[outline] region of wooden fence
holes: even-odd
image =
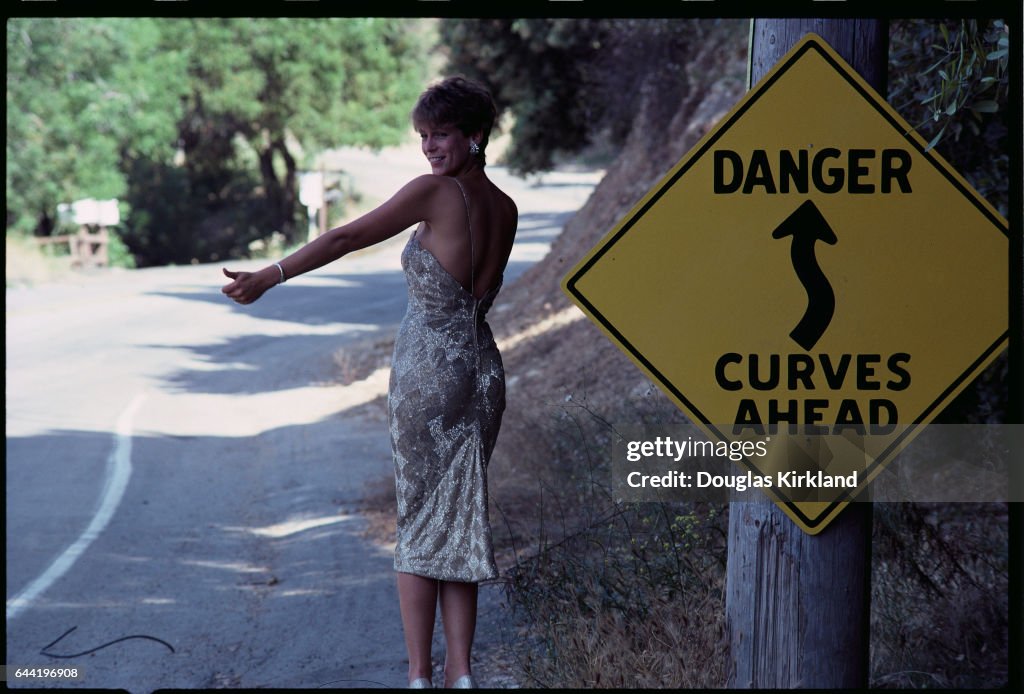
[[[71,234],[42,237],[36,237],[36,242],[41,246],[57,244],[67,244],[70,252],[72,267],[109,267],[109,235],[106,227],[99,227],[95,232],[91,232],[87,226],[82,226],[76,234]]]

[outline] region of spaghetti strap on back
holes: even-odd
[[[396,336],[388,400],[389,423],[395,467],[398,508],[395,570],[442,580],[476,582],[497,577],[488,514],[487,467],[497,437],[505,404],[505,381],[501,359],[485,317],[501,285],[500,281],[479,299],[475,295],[475,258],[468,197],[462,184],[455,178],[465,201],[470,245],[470,290],[466,290],[413,235],[401,256],[409,290],[409,306]]]
[[[475,255],[473,245],[473,239],[469,201],[464,187],[457,178],[452,178],[458,186],[462,195],[465,204],[466,212],[467,233],[469,238],[470,250],[469,266],[470,270],[470,293],[475,296]]]

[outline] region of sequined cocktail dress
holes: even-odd
[[[488,514],[487,465],[495,444],[505,404],[505,383],[501,359],[485,317],[500,287],[500,282],[479,299],[465,289],[413,235],[401,255],[408,284],[409,304],[396,336],[388,398],[389,420],[395,468],[398,511],[395,570],[441,580],[474,582],[497,577]],[[469,227],[469,203],[462,189],[467,208],[467,229],[472,250],[472,233]]]

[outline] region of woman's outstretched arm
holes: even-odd
[[[224,268],[223,273],[233,281],[222,288],[222,292],[238,303],[247,304],[257,300],[269,289],[283,281],[321,267],[349,253],[381,242],[422,221],[430,221],[436,214],[437,197],[435,193],[441,183],[439,176],[427,174],[414,179],[383,204],[352,222],[332,229],[299,249],[279,262],[255,272],[234,272]]]

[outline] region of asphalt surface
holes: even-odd
[[[392,473],[386,425],[354,416],[351,409],[386,393],[386,370],[346,386],[339,385],[333,355],[349,341],[394,330],[406,307],[405,283],[398,260],[402,238],[278,286],[253,306],[239,307],[221,296],[220,264],[84,273],[69,280],[6,291],[6,658],[8,686],[120,688],[133,692],[222,687],[298,688],[405,687],[406,664],[390,550],[367,541],[357,509],[368,485]],[[521,228],[507,283],[538,259],[569,216],[585,201],[599,174],[550,174],[539,184],[510,177],[495,167],[491,174],[520,204]],[[426,168],[416,154],[347,152],[339,159],[372,184],[391,190]],[[80,678],[12,678],[18,667],[78,668]],[[248,270],[265,263],[242,262],[229,267]]]

